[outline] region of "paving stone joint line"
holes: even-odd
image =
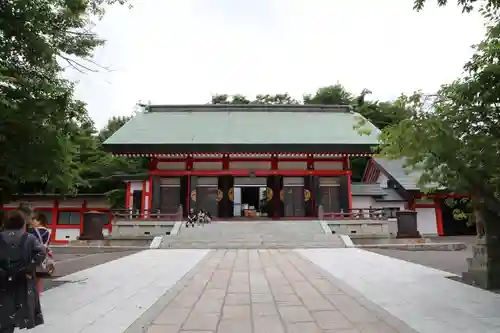
[[[388,321],[342,288],[318,267],[294,251],[286,250],[218,250],[196,267],[196,273],[165,306],[149,328],[148,333],[253,333],[326,333],[341,332],[346,333],[377,332],[390,333],[415,331],[402,330],[397,322]]]

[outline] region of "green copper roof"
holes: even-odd
[[[356,183],[352,183],[351,188],[351,192],[353,196],[384,196],[388,194],[381,188],[379,184],[374,184]]]
[[[399,159],[393,160],[381,157],[374,157],[373,160],[377,164],[397,182],[398,182],[401,187],[408,191],[419,190],[418,182],[422,174],[421,170],[413,169],[410,170],[405,168],[405,159]]]
[[[366,124],[371,131],[371,135],[360,135],[354,127],[358,122],[359,114],[352,112],[348,106],[298,105],[254,105],[205,105],[149,106],[148,110],[135,116],[105,142],[107,146],[114,146],[115,150],[120,145],[126,145],[132,147],[139,145],[250,145],[296,144],[303,145],[329,144],[344,145],[376,145],[379,130],[370,123]]]
[[[417,168],[410,169],[405,167],[406,159],[404,158],[394,160],[381,157],[374,157],[373,159],[376,164],[399,184],[404,190],[409,191],[419,191],[424,190],[418,184],[423,172]],[[442,191],[444,188],[435,183],[430,183],[423,186],[430,188],[436,188]]]

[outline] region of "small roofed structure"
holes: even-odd
[[[365,170],[363,180],[366,185],[379,186],[385,191],[391,192],[384,196],[375,200],[381,203],[390,199],[395,200],[401,198],[405,199],[407,209],[417,212],[418,231],[423,235],[432,236],[451,236],[475,234],[476,230],[474,224],[469,223],[468,218],[463,218],[467,214],[456,214],[467,209],[467,204],[471,195],[465,194],[450,193],[446,188],[440,187],[436,184],[429,184],[425,187],[433,189],[432,193],[427,193],[426,189],[420,187],[419,182],[422,175],[422,170],[415,168],[411,169],[407,168],[404,158],[394,160],[381,157],[372,157]]]

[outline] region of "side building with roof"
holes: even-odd
[[[422,235],[435,236],[443,236],[472,235],[476,234],[475,225],[468,223],[467,212],[470,195],[452,193],[446,189],[442,188],[431,194],[424,193],[418,185],[422,172],[417,169],[408,170],[405,166],[405,159],[392,160],[379,157],[372,157],[369,162],[365,170],[363,178],[363,183],[367,186],[376,186],[389,195],[385,198],[398,198],[403,205],[405,209],[413,210],[417,212],[417,222],[419,231]]]
[[[111,233],[113,216],[107,199],[104,194],[80,194],[73,196],[62,197],[61,195],[48,193],[26,193],[13,196],[13,200],[0,206],[0,221],[5,213],[17,209],[21,203],[25,204],[32,208],[34,212],[44,214],[47,220],[48,227],[51,231],[51,244],[65,244],[78,238],[83,230],[83,224],[89,213],[101,212],[103,220],[103,234],[107,236]]]

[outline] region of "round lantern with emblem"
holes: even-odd
[[[273,197],[274,193],[272,189],[273,188],[267,187],[266,190],[266,197],[267,201],[271,201]]]
[[[304,189],[304,201],[307,202],[311,199],[311,194],[310,190],[306,189]]]

